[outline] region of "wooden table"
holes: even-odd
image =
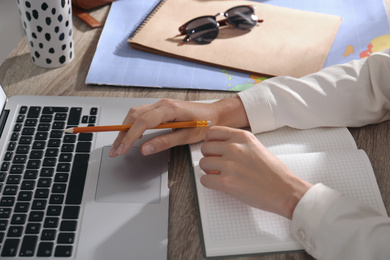
[[[33,64],[30,60],[28,47],[24,38],[0,67],[0,83],[9,96],[18,95],[52,95],[75,96],[114,97],[140,97],[161,98],[165,97],[184,100],[216,99],[234,95],[234,93],[212,91],[192,90],[115,87],[88,85],[84,84],[102,29],[91,29],[77,18],[74,19],[75,58],[69,65],[55,69],[43,69]],[[168,259],[202,259],[202,254],[199,231],[199,220],[195,197],[195,190],[189,166],[187,148],[183,146],[172,148],[172,162],[169,169],[170,201]],[[350,129],[359,147],[366,151],[372,163],[388,213],[390,213],[390,121],[376,125],[372,125],[360,128]],[[304,252],[234,258],[239,260],[250,259],[274,260],[279,259],[295,259],[300,260],[313,258]],[[109,6],[94,10],[91,14],[98,20],[104,23],[109,11]]]

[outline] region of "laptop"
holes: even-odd
[[[146,157],[140,154],[140,146],[144,141],[167,130],[148,130],[126,155],[113,158],[107,156],[117,132],[88,133],[84,134],[64,134],[63,129],[76,126],[109,125],[121,124],[130,107],[155,103],[158,99],[33,96],[14,96],[7,99],[4,89],[0,88],[0,106],[1,110],[0,125],[0,161],[0,259],[56,259],[60,258],[89,260],[140,259],[167,259],[169,194],[168,183],[169,151]]]

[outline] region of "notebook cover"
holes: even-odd
[[[341,18],[337,16],[297,10],[250,1],[233,1],[225,0],[211,1],[189,0],[163,0],[160,4],[137,30],[128,41],[131,47],[153,53],[192,61],[229,69],[257,74],[276,76],[284,75],[300,77],[320,70],[324,64],[341,23]],[[243,31],[227,26],[221,27],[218,37],[212,43],[205,45],[198,45],[191,41],[179,46],[185,36],[178,37],[179,33],[178,28],[188,21],[196,17],[207,15],[214,15],[235,6],[248,4],[256,6],[255,14],[265,21],[249,31]],[[224,18],[220,15],[217,20]]]

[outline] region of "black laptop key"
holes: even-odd
[[[50,130],[50,124],[44,123],[40,123],[38,126],[38,131],[46,131],[46,132]]]
[[[36,236],[25,236],[23,239],[21,249],[19,255],[19,256],[24,257],[30,257],[34,256],[38,239],[38,237]]]
[[[46,228],[57,228],[59,224],[59,218],[57,217],[48,217],[45,219],[44,226]]]
[[[27,224],[25,233],[28,234],[39,234],[41,229],[41,223],[36,223],[32,222]]]
[[[38,175],[38,171],[37,169],[29,168],[27,169],[26,169],[24,173],[23,178],[27,180],[28,179],[33,180],[37,179]]]
[[[58,138],[56,139],[62,138],[63,134],[63,131],[61,130],[52,130],[50,133],[50,138],[55,138],[53,139]]]
[[[38,249],[37,256],[42,257],[48,257],[52,256],[53,252],[54,243],[50,242],[42,242],[41,244],[40,242]]]
[[[80,206],[65,206],[63,211],[62,218],[65,219],[78,219],[80,210]]]
[[[78,136],[78,141],[92,141],[93,137],[93,133],[80,133]]]
[[[24,213],[28,212],[30,205],[30,203],[24,202],[20,202],[16,203],[16,205],[14,211],[16,212],[20,212]]]
[[[2,231],[6,230],[8,224],[8,220],[6,220],[2,219],[1,221],[0,219],[0,230]]]
[[[67,125],[79,125],[81,117],[82,109],[81,107],[74,107],[70,109],[69,115],[67,123]]]
[[[13,151],[14,150],[16,146],[16,142],[10,142],[8,145],[7,151],[8,150],[9,151]]]
[[[28,107],[26,106],[22,106],[19,111],[19,114],[26,114],[28,109]]]
[[[17,132],[13,132],[11,135],[11,139],[9,140],[13,141],[17,141],[19,137],[19,133]]]
[[[33,137],[31,136],[21,136],[19,142],[19,144],[31,144],[33,140]]]
[[[45,241],[51,240],[55,240],[56,236],[56,230],[54,229],[45,229],[43,230],[42,231],[41,236],[41,240],[47,240]]]
[[[89,154],[76,154],[74,158],[74,163],[72,167],[71,175],[66,199],[66,204],[81,204],[82,197],[83,193],[87,170],[88,168]]]
[[[61,113],[65,113],[69,111],[68,107],[44,107],[42,111],[42,114],[48,114]]]
[[[69,220],[64,220],[63,222],[62,220],[60,227],[60,231],[76,231],[77,227],[77,221]]]
[[[74,242],[75,234],[73,233],[59,233],[57,241],[60,244],[73,244]]]
[[[23,226],[10,226],[8,230],[7,237],[21,237],[23,232]]]
[[[44,216],[44,212],[42,211],[31,211],[29,215],[28,221],[31,222],[40,222],[42,221]]]
[[[41,107],[37,107],[34,106],[30,107],[27,114],[27,118],[39,118],[41,110]]]
[[[0,202],[0,206],[3,207],[13,207],[13,206],[15,202],[15,197],[11,197],[5,196],[1,198]]]
[[[13,152],[6,152],[5,156],[4,157],[5,162],[6,161],[10,161],[13,157]]]
[[[24,114],[19,114],[17,117],[17,118],[16,122],[19,123],[20,123],[24,122],[25,116]]]
[[[48,136],[48,132],[37,132],[35,136],[35,140],[47,140]]]
[[[33,119],[31,118],[29,119],[27,119],[24,124],[26,126],[36,126],[38,121],[37,119],[33,118]]]
[[[22,135],[28,135],[26,136],[34,135],[35,131],[35,128],[28,127],[24,127],[22,131]]]
[[[61,152],[73,152],[75,147],[75,145],[73,144],[63,144],[61,148]]]
[[[56,113],[54,119],[56,121],[65,121],[67,117],[67,113]]]
[[[41,150],[34,150],[30,152],[29,157],[31,159],[42,159],[43,157],[43,151]]]
[[[25,224],[27,216],[26,214],[15,214],[12,216],[11,223],[12,224],[17,225],[21,225]]]
[[[6,219],[10,217],[12,209],[10,208],[2,208],[4,207],[0,208],[0,219]]]
[[[91,149],[91,142],[78,142],[76,148],[76,152],[87,152],[89,153]]]
[[[13,159],[13,164],[22,164],[26,163],[27,159],[27,155],[16,155]]]
[[[62,211],[62,207],[60,206],[56,206],[52,205],[48,207],[47,211],[47,215],[50,216],[60,216]]]
[[[7,239],[4,244],[2,248],[2,251],[1,256],[6,257],[12,257],[16,256],[18,248],[20,241],[20,239]]]
[[[43,114],[40,119],[40,122],[51,122],[53,118],[53,117],[54,116],[50,115]]]
[[[15,132],[19,132],[22,128],[22,124],[15,124],[13,131]]]
[[[55,256],[58,257],[70,257],[72,253],[72,246],[57,246],[55,250]]]
[[[97,115],[98,109],[97,107],[92,107],[90,110],[90,115]]]
[[[54,122],[52,126],[52,129],[58,130],[59,129],[64,129],[65,127],[65,123],[63,122]]]
[[[10,184],[19,184],[21,182],[22,176],[20,175],[9,175],[7,179],[7,182],[5,183]]]
[[[30,191],[20,191],[18,195],[18,201],[22,201],[24,202],[31,201],[33,193]]]
[[[19,174],[23,173],[24,169],[24,165],[12,164],[14,165],[11,165],[10,169],[10,173],[13,174]]]
[[[30,146],[26,145],[18,145],[18,147],[16,149],[16,154],[28,154],[30,150]]]
[[[3,162],[1,165],[1,171],[8,171],[9,167],[10,167],[10,163],[8,162]]]

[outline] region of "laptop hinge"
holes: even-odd
[[[3,110],[2,114],[1,112],[0,121],[0,136],[1,138],[6,122],[10,111],[8,110]]]

